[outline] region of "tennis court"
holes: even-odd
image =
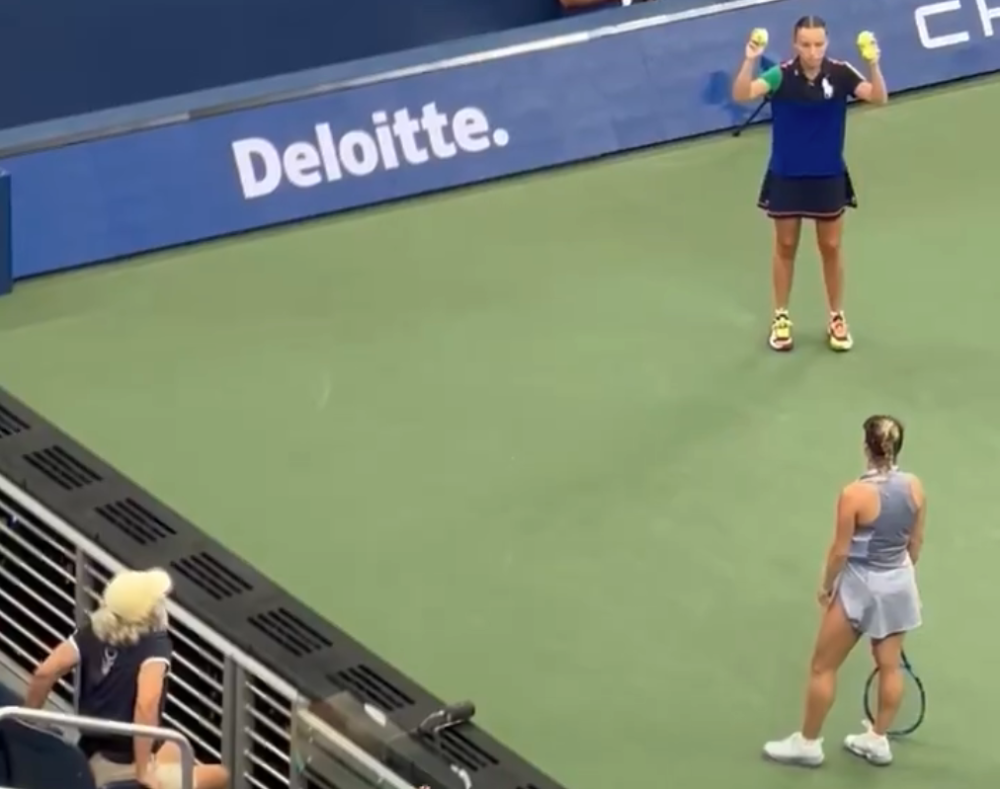
[[[29,283],[0,307],[3,385],[437,694],[477,700],[483,726],[572,789],[666,786],[841,789],[859,784],[919,789],[993,786],[1000,763],[990,729],[1000,690],[989,678],[999,642],[989,629],[999,506],[993,477],[1000,441],[992,404],[1000,387],[1000,358],[992,334],[1000,277],[996,263],[996,176],[992,156],[1000,117],[1000,79],[903,99],[853,116],[848,152],[862,207],[848,223],[848,312],[858,345],[848,356],[827,352],[818,262],[808,249],[796,285],[797,351],[787,357],[766,351],[769,228],[753,207],[766,149],[766,133],[692,143]],[[848,666],[828,729],[828,767],[808,775],[762,763],[759,746],[797,726],[803,675],[817,617],[813,597],[838,485],[860,470],[860,422],[873,411],[897,412],[909,425],[905,462],[924,477],[930,496],[930,532],[921,571],[927,625],[909,646],[930,694],[928,720],[884,773],[854,762],[835,746],[860,720],[860,691],[869,667],[861,650]]]

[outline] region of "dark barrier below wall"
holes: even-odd
[[[377,83],[481,61],[483,58],[510,57],[519,51],[550,47],[555,40],[587,38],[596,29],[608,29],[619,24],[640,25],[652,18],[704,13],[705,0],[656,0],[652,2],[635,2],[629,7],[609,4],[548,22],[467,37],[330,65],[128,104],[7,128],[0,124],[0,156],[4,157],[158,126],[198,119],[229,112]],[[0,82],[0,99],[9,86]],[[744,4],[755,5],[758,0],[738,0]],[[763,2],[785,2],[791,0],[759,0]],[[6,54],[0,50],[0,63]],[[0,3],[0,22],[4,10]]]
[[[9,174],[0,169],[0,296],[10,293],[13,286],[13,279],[11,207],[11,180]]]
[[[554,20],[560,16],[559,0],[365,0],[361,3],[332,0],[141,0],[6,0],[0,7],[0,27],[7,32],[0,50],[0,129],[8,128],[298,71]]]

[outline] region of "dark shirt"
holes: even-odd
[[[113,647],[99,641],[89,625],[75,632],[71,639],[79,653],[80,690],[78,708],[79,714],[124,723],[133,723],[137,694],[137,683],[140,670],[148,661],[159,661],[166,663],[169,670],[172,648],[170,637],[165,631],[142,636],[135,645]],[[133,738],[98,734],[84,734],[78,744],[88,758],[99,752],[110,761],[127,764],[134,760]],[[166,695],[165,690],[161,702],[161,714]]]
[[[845,172],[844,149],[846,134],[847,102],[865,78],[847,62],[825,59],[818,76],[813,80],[806,79],[796,59],[771,68],[761,76],[769,83],[773,120],[770,171],[783,177],[825,177],[841,175]]]

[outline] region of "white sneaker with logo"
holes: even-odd
[[[825,758],[822,746],[823,739],[810,740],[805,738],[800,732],[796,733],[784,739],[765,743],[764,748],[764,755],[771,760],[784,764],[811,767],[818,767],[823,764]]]
[[[865,728],[865,733],[849,735],[845,738],[844,745],[848,751],[874,765],[885,766],[891,764],[893,758],[889,741],[886,736],[875,733],[871,722],[866,720],[863,724]]]

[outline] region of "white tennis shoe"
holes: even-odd
[[[889,741],[885,735],[876,734],[870,721],[865,720],[863,724],[865,728],[865,733],[849,735],[844,739],[844,747],[850,752],[874,765],[881,766],[886,766],[892,763],[893,758]]]
[[[784,764],[808,767],[818,767],[823,764],[825,758],[822,745],[823,739],[810,740],[805,738],[799,731],[784,739],[767,742],[764,746],[764,755],[771,760]]]

